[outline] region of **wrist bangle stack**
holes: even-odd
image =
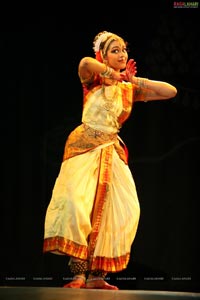
[[[137,83],[136,84],[141,88],[147,88],[147,81],[148,79],[147,78],[143,78],[137,77]]]
[[[100,75],[101,77],[112,78],[112,75],[113,69],[107,66],[106,65],[106,70],[104,72],[100,73]]]

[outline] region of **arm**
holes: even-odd
[[[82,58],[79,64],[78,71],[80,77],[84,80],[90,79],[91,78],[93,74],[98,74],[103,77],[105,77],[116,80],[121,81],[123,80],[123,75],[119,72],[115,71],[114,69],[110,68],[106,65],[105,64],[100,62],[94,58],[90,57],[85,57],[83,58]],[[106,74],[107,72],[107,76]]]
[[[160,100],[170,99],[171,98],[175,97],[177,93],[177,89],[172,85],[166,82],[160,81],[150,80],[146,78],[142,78],[138,77],[135,76],[135,63],[133,59],[130,59],[127,64],[125,72],[124,72],[126,80],[127,80],[139,87],[138,88],[138,94],[140,94],[140,96],[136,101]],[[143,100],[138,100],[141,99]]]
[[[141,78],[133,76],[132,75],[131,82],[135,84],[139,87],[140,91],[140,93],[144,93],[144,101],[153,100],[164,100],[168,99],[173,98],[175,97],[177,93],[177,89],[172,85],[166,82],[160,81],[150,80],[145,78]]]

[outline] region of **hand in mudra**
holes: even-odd
[[[136,62],[135,63],[134,59],[130,59],[127,63],[126,68],[122,73],[124,74],[124,80],[132,82],[131,81],[132,77],[136,75],[137,71]]]
[[[110,76],[110,78],[118,81],[123,81],[123,80],[127,81],[132,82],[132,78],[137,72],[136,61],[135,63],[134,59],[130,59],[127,63],[126,68],[124,71],[120,72],[120,73],[114,70],[112,72]]]

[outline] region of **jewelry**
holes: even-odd
[[[93,278],[88,279],[91,281],[93,280],[97,280],[100,279],[100,280],[105,278],[107,274],[108,273],[102,270],[93,270],[95,271],[91,271],[90,274],[93,276],[95,277]]]
[[[73,280],[79,280],[80,279],[84,281],[85,282],[86,281],[86,277],[83,275],[75,275],[73,278]]]
[[[118,40],[123,41],[123,39],[119,36],[111,32],[103,31],[96,36],[93,42],[93,49],[95,54],[99,52],[101,53],[102,58],[106,56],[105,55],[110,44],[113,40]],[[102,46],[103,44],[103,48]]]
[[[147,78],[143,78],[137,77],[137,83],[136,84],[141,88],[147,88],[147,81],[148,79]]]
[[[100,76],[103,77],[108,78],[112,78],[112,74],[114,70],[113,69],[113,68],[106,66],[106,70],[104,72],[100,73]]]
[[[106,133],[99,130],[94,129],[83,123],[84,128],[88,137],[93,139],[94,138],[98,140],[103,140],[101,141],[106,142],[112,140],[116,140],[117,136],[115,133]]]
[[[99,34],[96,39],[93,43],[93,49],[95,53],[99,51],[100,49],[100,44],[110,36],[114,35],[110,32],[104,31],[100,33]]]
[[[76,260],[78,261],[74,260],[76,261],[71,260],[70,263],[70,268],[71,272],[77,276],[78,275],[80,275],[86,272],[88,268],[88,262],[84,260]]]
[[[106,86],[103,83],[102,87],[102,91],[104,100],[104,102],[103,106],[105,110],[109,111],[113,108],[114,104],[115,101],[118,93],[118,87],[116,83],[116,85],[112,85]]]

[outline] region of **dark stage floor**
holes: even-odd
[[[200,293],[180,292],[159,291],[127,290],[110,291],[102,290],[71,289],[51,287],[0,287],[0,300],[68,300],[66,299],[73,300],[131,300],[171,300],[169,299],[183,300],[200,299]]]

